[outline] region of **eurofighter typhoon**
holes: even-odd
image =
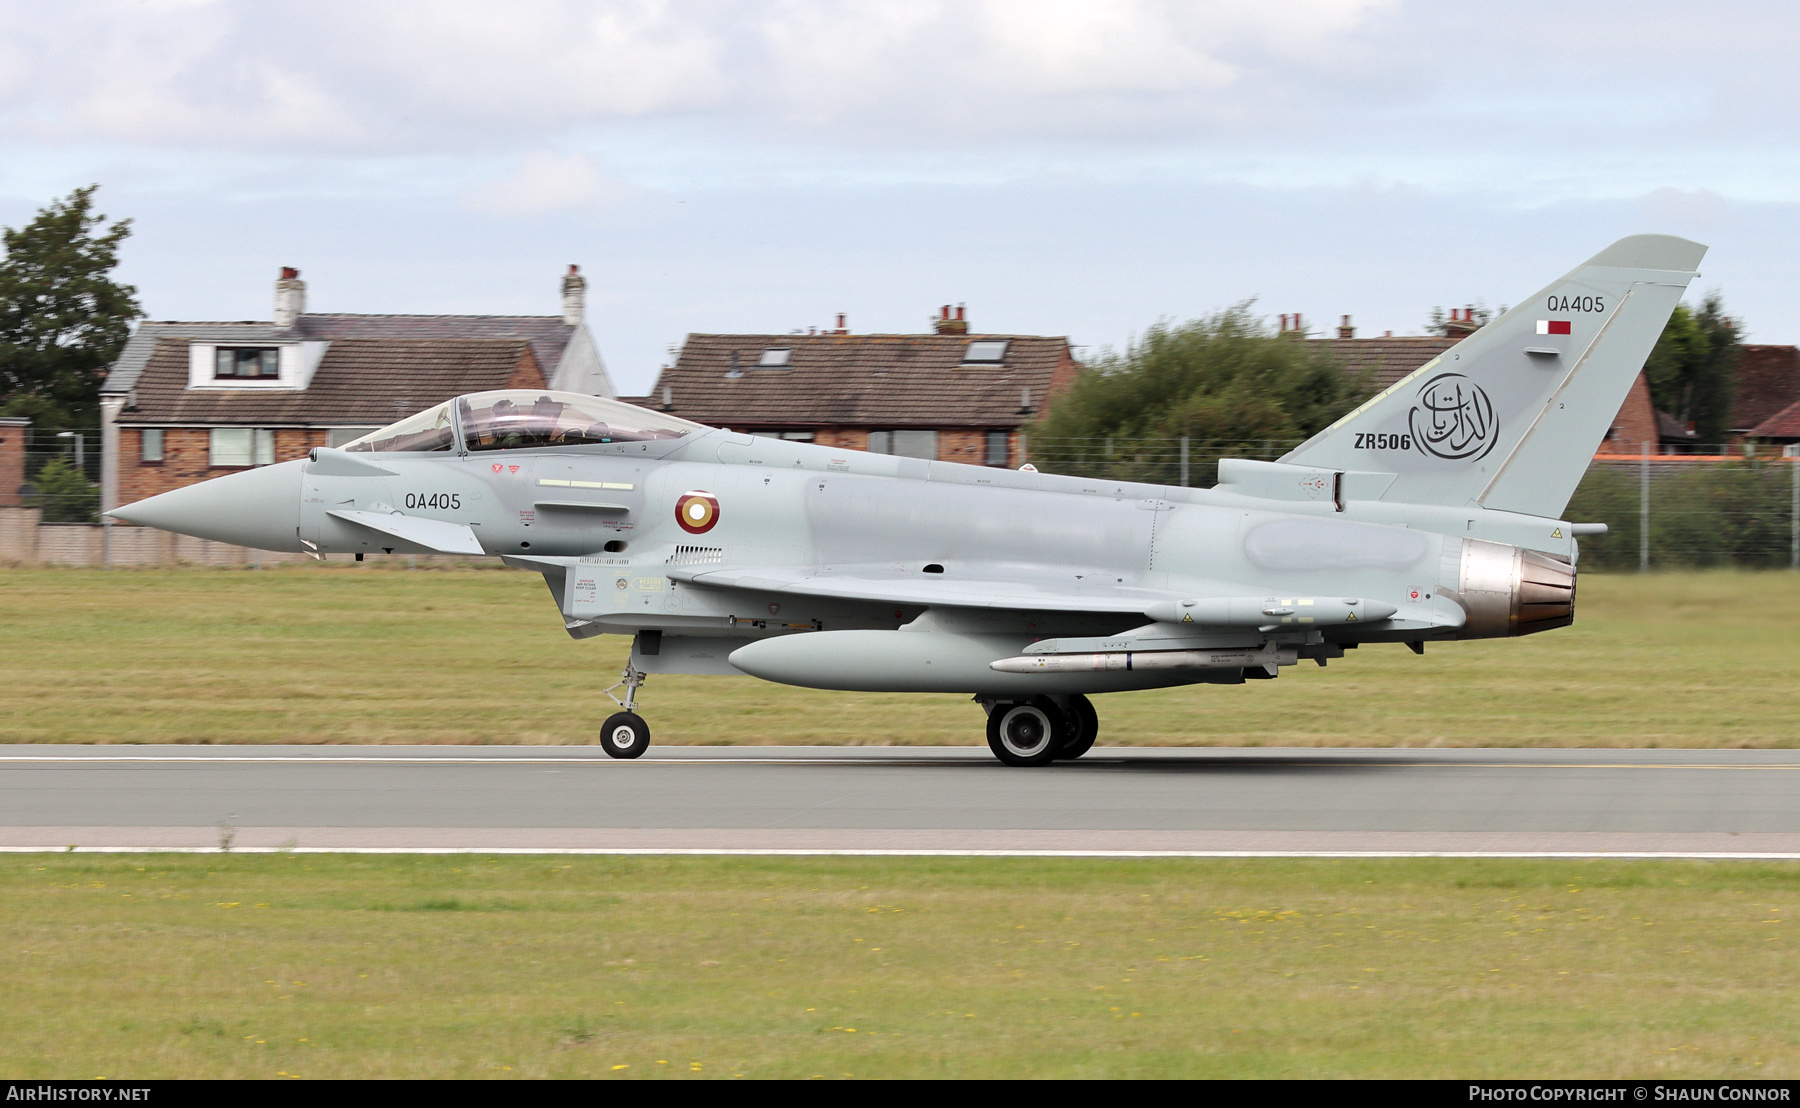
[[[541,573],[571,637],[635,636],[600,742],[612,757],[639,757],[651,740],[636,701],[647,674],[737,674],[827,690],[969,694],[986,711],[989,747],[1007,765],[1033,766],[1082,756],[1097,738],[1091,694],[1269,678],[1304,659],[1323,664],[1363,645],[1520,636],[1570,625],[1575,610],[1577,537],[1605,530],[1560,516],[1706,249],[1677,237],[1639,234],[1615,243],[1274,462],[1224,458],[1210,490],[1127,483],[887,456],[738,434],[594,396],[519,389],[463,395],[338,448],[168,492],[111,512],[115,518],[218,541],[318,556],[372,552],[500,555],[508,565]]]

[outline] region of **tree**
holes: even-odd
[[[27,501],[28,505],[42,508],[42,522],[94,522],[98,510],[99,490],[66,458],[56,457],[43,466],[30,483],[36,492]]]
[[[141,315],[133,287],[112,281],[110,274],[117,264],[119,246],[130,233],[130,220],[120,220],[103,229],[106,217],[93,211],[95,184],[53,201],[22,229],[3,229],[5,256],[0,262],[0,413],[29,416],[40,427],[98,427],[98,391],[108,365],[115,360],[129,335],[131,323]]]
[[[1157,323],[1122,355],[1110,353],[1084,368],[1072,386],[1030,430],[1032,456],[1043,468],[1128,479],[1173,481],[1171,443],[1187,436],[1192,457],[1206,466],[1190,471],[1197,483],[1210,483],[1210,461],[1218,456],[1261,454],[1266,444],[1290,445],[1327,426],[1365,396],[1365,384],[1351,378],[1325,354],[1299,339],[1275,336],[1251,314],[1249,302],[1185,324]]]
[[[1655,406],[1682,423],[1693,423],[1696,441],[1707,444],[1723,443],[1729,434],[1735,390],[1735,371],[1742,323],[1725,314],[1720,293],[1710,292],[1697,310],[1678,304],[1644,367]]]

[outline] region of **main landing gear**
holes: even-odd
[[[1087,696],[1076,694],[1065,697],[1039,696],[1017,701],[981,701],[988,713],[987,736],[990,749],[1001,762],[1014,766],[1040,766],[1059,760],[1072,760],[1080,757],[1092,747],[1098,732],[1097,714]]]
[[[637,669],[628,661],[619,683],[605,690],[606,695],[623,709],[608,717],[603,725],[600,736],[602,748],[612,758],[633,759],[643,754],[650,742],[650,730],[645,720],[635,712],[635,694],[645,681],[647,675]],[[612,693],[622,687],[625,691],[622,700]]]

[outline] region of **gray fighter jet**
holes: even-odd
[[[635,639],[600,741],[612,757],[637,758],[651,741],[636,695],[649,673],[747,674],[780,683],[839,690],[970,694],[986,710],[988,743],[1001,762],[1028,767],[1081,756],[1097,737],[1090,694],[1268,678],[1306,658],[1322,664],[1364,644],[1511,637],[1570,625],[1575,603],[1577,537],[1605,530],[1559,517],[1706,249],[1681,238],[1639,234],[1613,244],[1275,462],[1225,459],[1210,490],[1147,485],[903,458],[737,434],[597,397],[529,390],[464,395],[343,446],[159,495],[112,512],[117,519],[277,552],[490,554],[542,575],[572,637],[630,633]]]

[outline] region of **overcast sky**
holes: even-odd
[[[1711,244],[1700,286],[1720,289],[1755,341],[1800,341],[1800,65],[1800,6],[1775,3],[1461,3],[1454,0],[768,0],[558,0],[253,3],[163,0],[45,4],[0,0],[0,223],[16,226],[50,198],[98,181],[102,211],[136,221],[123,268],[152,319],[268,319],[277,268],[299,266],[316,311],[556,313],[560,272],[578,262],[590,280],[590,321],[621,391],[646,390],[668,348],[690,331],[779,332],[827,324],[841,310],[854,331],[919,331],[937,304],[965,301],[976,330],[1067,335],[1081,347],[1121,346],[1157,318],[1187,319],[1253,296],[1267,315],[1298,310],[1320,329],[1351,313],[1362,335],[1420,333],[1433,306],[1512,303],[1622,234],[1661,230]]]

